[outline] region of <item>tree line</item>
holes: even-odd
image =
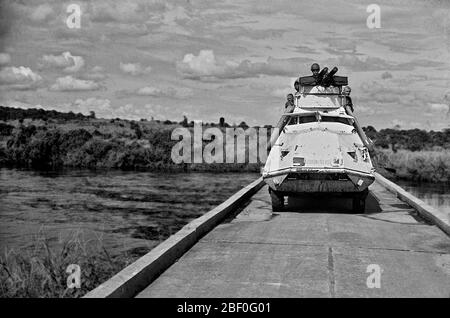
[[[390,148],[394,151],[402,149],[413,151],[430,150],[439,150],[450,149],[450,127],[441,131],[429,131],[417,129],[404,130],[387,128],[378,131],[372,126],[362,127],[366,134],[374,143],[376,147],[386,149]],[[28,118],[34,120],[41,120],[46,121],[50,119],[56,119],[65,121],[76,120],[87,120],[96,118],[93,111],[87,116],[80,113],[66,112],[61,112],[54,110],[48,110],[32,108],[26,109],[0,106],[0,121],[8,122],[14,120],[22,121]],[[193,127],[195,123],[184,116],[182,121],[167,120],[163,121],[157,120],[154,122],[170,125],[180,125],[186,127]],[[237,125],[231,125],[225,122],[225,118],[221,117],[217,123],[203,123],[207,126],[226,127],[241,127],[245,129],[249,127],[244,121]],[[0,135],[6,136],[11,135],[14,127],[6,123],[0,123]],[[131,120],[134,131],[135,129],[137,136],[142,136],[139,125]],[[124,121],[118,118],[110,120],[113,124],[116,121]],[[147,121],[147,119],[141,119],[141,121]],[[263,127],[271,127],[267,125]]]
[[[80,120],[92,118],[95,118],[95,112],[91,111],[90,115],[86,116],[81,113],[67,112],[61,112],[54,110],[47,110],[35,108],[24,109],[4,106],[0,106],[0,120],[5,121],[29,119],[38,120],[58,119],[63,120]]]
[[[391,148],[394,152],[401,149],[413,151],[432,150],[441,150],[450,149],[450,127],[441,131],[429,131],[417,129],[402,130],[400,129],[393,129],[389,128],[378,131],[373,126],[362,127],[366,134],[374,143],[376,147],[386,149]]]

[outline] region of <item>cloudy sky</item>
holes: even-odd
[[[428,0],[367,1],[359,0],[332,1],[202,0],[159,1],[151,0],[48,1],[0,0],[0,104],[25,108],[34,107],[88,113],[91,109],[100,117],[150,118],[180,120],[184,114],[191,120],[217,121],[222,115],[229,123],[275,124],[296,76],[308,75],[311,62],[330,67],[338,66],[340,75],[348,75],[356,112],[363,125],[372,125],[379,129],[387,127],[438,129],[450,127],[450,1]],[[367,5],[377,3],[381,10],[381,28],[368,28],[366,22],[368,16]],[[69,28],[66,22],[68,16],[67,9],[70,4],[78,4],[81,9],[81,28]]]

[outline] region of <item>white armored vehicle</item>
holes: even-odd
[[[332,72],[318,77],[309,76],[299,78],[300,89],[295,95],[293,112],[284,114],[278,123],[279,133],[272,139],[273,144],[262,173],[264,181],[268,184],[272,202],[273,211],[281,211],[284,207],[284,200],[286,196],[310,195],[324,193],[336,195],[349,196],[353,198],[353,211],[358,213],[364,211],[369,186],[374,180],[374,169],[369,155],[370,141],[364,134],[352,112],[352,108],[347,103],[347,96],[343,95],[343,86],[348,84],[347,77],[334,76],[338,68],[334,68]]]

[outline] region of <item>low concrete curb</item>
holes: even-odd
[[[450,236],[450,216],[443,212],[427,204],[421,200],[417,198],[393,182],[385,178],[378,173],[375,173],[375,178],[377,182],[378,182],[390,191],[397,195],[399,199],[405,202],[415,209],[419,214],[420,216],[436,225],[443,231]]]
[[[84,296],[86,298],[105,298],[109,297],[120,298],[132,297],[149,285],[154,280],[195,244],[200,238],[210,231],[224,219],[227,215],[235,210],[241,204],[247,200],[262,187],[264,183],[261,177],[236,193],[217,207],[191,222],[148,253]]]

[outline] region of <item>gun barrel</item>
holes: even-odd
[[[331,84],[333,81],[333,75],[337,73],[338,69],[339,68],[335,67],[322,79],[321,84],[321,85],[326,87],[331,85]]]
[[[328,71],[328,68],[326,67],[324,67],[317,76],[316,83],[316,85],[320,85],[323,79],[326,75]]]

